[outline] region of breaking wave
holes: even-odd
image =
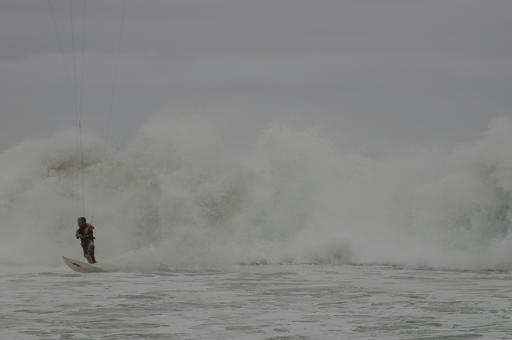
[[[76,217],[80,214],[81,189],[86,198],[88,219],[96,226],[97,258],[128,267],[147,269],[234,264],[309,263],[393,264],[407,266],[458,269],[512,269],[511,207],[512,171],[512,120],[503,118],[494,121],[480,139],[445,152],[425,151],[413,155],[376,160],[358,155],[342,154],[317,130],[296,130],[280,126],[268,128],[250,151],[234,152],[224,144],[221,134],[200,119],[175,121],[155,120],[146,125],[129,145],[115,152],[106,152],[101,141],[89,138],[84,141],[83,163],[76,146],[76,136],[65,134],[35,142],[24,142],[0,154],[0,211],[2,232],[0,255],[3,262],[40,263],[57,263],[62,255],[81,257],[81,249],[74,235]],[[80,187],[80,173],[85,185]]]

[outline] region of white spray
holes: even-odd
[[[89,219],[96,226],[98,259],[118,262],[130,267],[150,270],[165,267],[251,263],[376,263],[461,269],[508,269],[512,268],[511,209],[512,173],[512,120],[506,119],[496,120],[480,140],[461,146],[450,152],[423,152],[413,156],[391,158],[379,161],[356,155],[343,155],[317,131],[297,131],[280,126],[270,127],[251,151],[242,155],[228,150],[215,130],[199,119],[178,122],[154,121],[145,126],[134,141],[123,150],[115,153],[104,153],[101,141],[85,139],[84,163],[81,167],[73,135],[60,135],[38,142],[25,142],[0,154],[0,226],[2,233],[0,254],[2,262],[57,263],[62,255],[81,257],[79,242],[74,239],[75,221],[80,208],[78,174],[83,172]]]

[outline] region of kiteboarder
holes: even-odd
[[[78,228],[75,234],[76,238],[81,240],[81,245],[83,249],[84,256],[90,264],[96,263],[94,252],[94,241],[95,237],[93,235],[94,226],[86,222],[86,217],[79,217],[77,221],[78,225]]]

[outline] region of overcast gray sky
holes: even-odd
[[[0,151],[28,138],[37,139],[76,125],[75,103],[82,114],[85,133],[108,134],[119,140],[131,135],[152,116],[205,115],[223,122],[234,139],[253,135],[272,122],[303,126],[320,126],[343,147],[376,153],[410,147],[450,147],[459,142],[476,138],[494,117],[512,115],[512,1],[434,0],[430,1],[352,0],[174,0],[0,0]],[[107,129],[107,116],[111,117],[113,124]]]

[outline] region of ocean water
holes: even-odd
[[[0,300],[0,339],[508,339],[512,338],[512,274],[508,272],[488,271],[484,272],[421,270],[382,266],[325,265],[263,265],[235,266],[221,270],[171,271],[146,273],[120,272],[85,274],[74,273],[62,265],[53,267],[24,267],[2,265],[0,279],[2,294]]]
[[[270,126],[254,143],[234,148],[208,120],[187,117],[177,121],[158,120],[149,122],[129,144],[112,151],[97,137],[84,136],[82,153],[78,150],[77,135],[63,133],[44,140],[26,141],[0,153],[0,274],[1,278],[0,339],[127,339],[131,338],[196,339],[308,339],[422,339],[512,338],[511,302],[512,232],[512,119],[496,119],[480,137],[449,150],[423,150],[377,158],[357,153],[346,153],[317,129],[295,129],[280,125]],[[73,273],[62,264],[61,256],[81,258],[80,244],[74,237],[76,218],[82,214],[95,226],[97,258],[111,272],[87,275]]]

